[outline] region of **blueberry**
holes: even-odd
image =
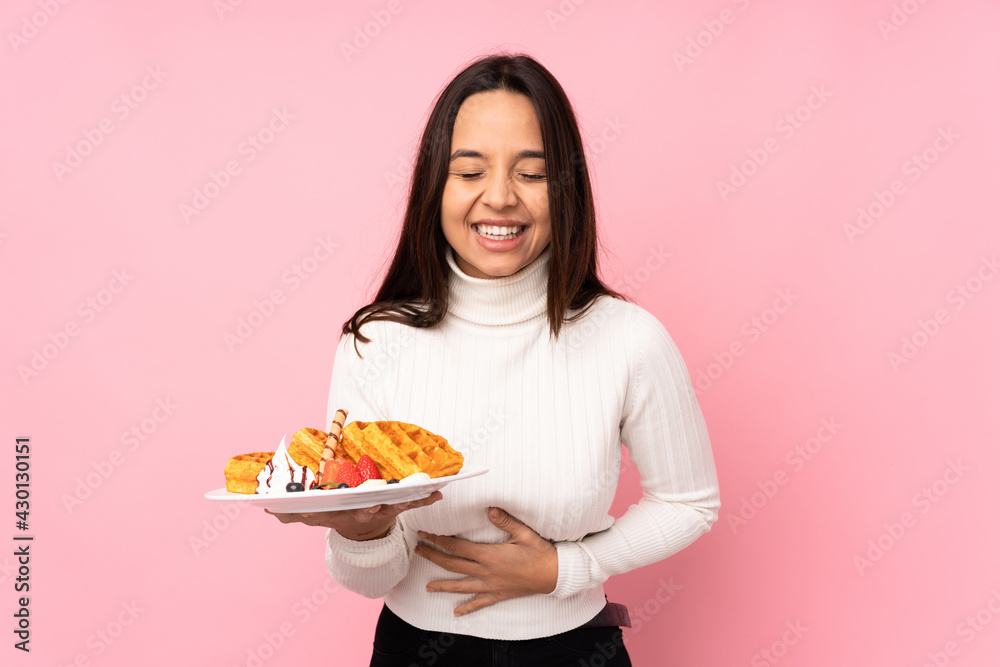
[[[336,486],[337,489],[350,488],[349,484],[345,483],[347,482],[343,482],[339,484]]]
[[[387,484],[395,484],[399,483],[399,480],[395,478],[394,478],[387,480]]]
[[[291,482],[286,485],[286,492],[301,492],[305,491],[303,484],[296,482]]]

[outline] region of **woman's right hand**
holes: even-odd
[[[304,513],[275,513],[265,509],[267,513],[271,514],[283,523],[301,523],[312,526],[320,526],[333,529],[345,538],[357,541],[364,541],[378,539],[386,536],[400,513],[406,510],[426,506],[443,499],[441,491],[436,491],[426,498],[392,505],[378,505],[362,509]]]

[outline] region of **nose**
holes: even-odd
[[[517,205],[517,198],[515,193],[507,176],[497,171],[490,175],[486,180],[481,198],[484,203],[495,210],[499,210]]]

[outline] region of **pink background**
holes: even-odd
[[[221,485],[229,455],[268,448],[302,426],[322,427],[335,340],[342,322],[366,301],[394,241],[415,142],[436,93],[467,62],[500,46],[530,52],[556,75],[574,102],[589,147],[604,244],[603,275],[662,319],[697,379],[720,476],[723,510],[714,530],[675,557],[609,581],[610,597],[630,607],[636,626],[624,635],[636,665],[993,665],[1000,653],[1000,542],[997,538],[1000,280],[996,280],[1000,9],[994,2],[599,2],[243,2],[222,13],[211,0],[160,3],[17,0],[4,4],[0,258],[3,310],[1,510],[3,544],[14,545],[13,440],[31,437],[31,654],[12,649],[15,566],[11,545],[0,549],[3,660],[49,665],[94,664],[292,665],[321,655],[320,664],[365,665],[380,603],[338,589],[325,573],[322,530],[284,526],[259,511],[229,512],[202,494]],[[224,338],[277,290],[279,300],[238,345]],[[626,468],[615,509],[619,515],[639,493],[636,470]],[[213,198],[186,222],[180,208],[207,187]],[[374,35],[348,58],[341,49],[367,28]],[[878,217],[852,233],[862,206]],[[248,135],[269,141],[249,160]],[[72,149],[84,154],[68,169],[56,169]],[[718,184],[742,172],[725,196]]]

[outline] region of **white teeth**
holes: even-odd
[[[525,231],[526,227],[507,227],[480,225],[475,225],[474,228],[478,234],[486,238],[490,238],[496,240],[509,240],[515,238]]]

